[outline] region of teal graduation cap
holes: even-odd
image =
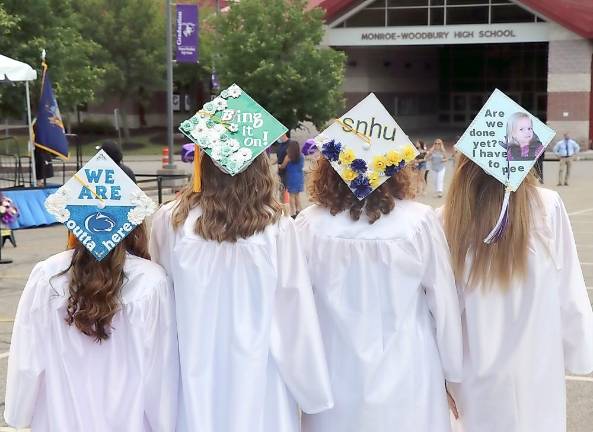
[[[283,125],[236,84],[233,84],[212,101],[206,103],[195,115],[181,123],[179,130],[206,153],[223,172],[233,176],[243,171],[251,164],[253,160],[270,146],[281,136],[289,130]],[[199,163],[198,151],[196,151],[195,164]]]
[[[82,244],[100,261],[131,232],[156,210],[156,205],[102,149],[91,159],[69,180],[45,201],[47,211],[67,227],[78,240]]]
[[[491,95],[456,144],[455,148],[471,159],[490,175],[497,179],[505,189],[505,195],[500,216],[495,226],[483,242],[487,243],[496,242],[503,234],[508,223],[508,204],[511,192],[516,191],[556,133],[556,132],[526,110],[497,88]]]

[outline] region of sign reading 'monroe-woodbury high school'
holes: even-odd
[[[379,45],[418,45],[451,44],[497,43],[522,42],[542,42],[549,41],[549,23],[533,23],[482,25],[423,26],[405,27],[369,27],[347,28],[328,28],[325,36],[324,43],[331,46],[356,46]]]

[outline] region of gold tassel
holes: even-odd
[[[195,143],[194,154],[194,160],[193,183],[193,192],[201,192],[202,181],[201,180],[201,168],[202,154],[199,146]]]
[[[67,242],[66,248],[67,250],[72,249],[74,249],[78,243],[77,239],[71,231],[68,231]]]

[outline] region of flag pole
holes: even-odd
[[[25,82],[26,92],[27,114],[28,118],[28,122],[29,142],[28,148],[31,159],[31,173],[32,177],[31,182],[32,187],[36,182],[36,170],[34,149],[31,113],[30,93],[29,88],[28,81]]]
[[[172,60],[173,56],[172,49],[172,31],[171,10],[172,4],[170,4],[169,0],[165,0],[166,10],[166,79],[167,99],[166,103],[167,111],[167,143],[169,154],[169,160],[164,168],[171,169],[175,168],[173,161],[174,150],[173,129],[174,118],[173,117],[173,67]]]

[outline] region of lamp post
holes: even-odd
[[[169,154],[169,158],[168,163],[163,167],[167,169],[174,169],[173,158],[174,153],[173,144],[173,79],[172,48],[172,34],[171,5],[168,0],[165,0],[166,10],[166,69],[167,91],[167,142]]]

